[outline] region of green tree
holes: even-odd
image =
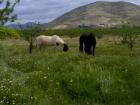
[[[0,0],[0,3],[1,7],[4,7],[0,9],[0,26],[2,26],[9,21],[12,22],[17,18],[17,15],[15,14],[13,14],[14,8],[16,4],[20,2],[20,0]]]

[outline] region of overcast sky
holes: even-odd
[[[87,4],[92,3],[96,1],[120,1],[120,0],[21,0],[19,4],[17,4],[15,8],[15,12],[18,16],[18,21],[17,19],[15,23],[19,23],[34,22],[38,22],[38,21],[42,23],[46,23],[49,22],[65,13],[77,7]],[[122,0],[121,1],[125,1],[135,3],[135,4],[140,5],[140,0]]]

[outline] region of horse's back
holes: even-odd
[[[46,38],[46,36],[44,35],[40,35],[36,37],[36,40],[41,40]]]
[[[43,44],[52,45],[56,45],[56,43],[62,44],[66,43],[57,35],[55,35],[49,36],[41,35],[37,37],[36,36],[36,40],[39,45],[40,43]]]
[[[80,36],[80,41],[84,42],[85,43],[96,43],[96,39],[94,34],[92,33],[85,33]]]
[[[36,43],[39,44],[49,44],[53,41],[51,41],[51,37],[49,36],[41,35],[37,37],[36,38]]]

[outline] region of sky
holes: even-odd
[[[14,23],[20,23],[35,22],[47,23],[62,15],[67,12],[71,10],[80,6],[82,6],[90,3],[94,3],[96,1],[120,1],[120,0],[21,0],[20,3],[17,4],[14,10],[15,10],[14,13],[17,14],[18,18]],[[121,1],[125,1],[134,3],[138,5],[140,5],[140,0],[122,0]]]

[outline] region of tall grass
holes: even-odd
[[[78,53],[78,45],[74,44],[76,40],[68,38],[70,49],[70,51],[66,53],[61,50],[62,48],[56,50],[52,47],[49,47],[45,50],[41,52],[35,49],[33,51],[32,55],[28,53],[28,42],[21,40],[10,40],[0,41],[0,105],[139,105],[140,103],[139,96],[140,98],[140,52],[140,46],[136,44],[133,56],[130,56],[130,51],[123,45],[117,45],[112,42],[104,41],[100,39],[98,41],[96,50],[95,57],[84,54]]]

